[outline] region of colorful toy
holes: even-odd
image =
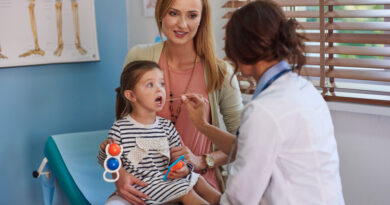
[[[185,165],[184,160],[184,155],[181,155],[176,161],[169,166],[168,171],[167,169],[164,173],[163,181],[166,181],[168,176],[171,171],[178,170],[180,169]]]
[[[115,143],[111,143],[113,144],[107,144],[105,150],[107,157],[104,162],[104,166],[105,170],[103,174],[103,177],[106,182],[116,182],[119,178],[119,173],[118,171],[122,165],[120,157],[121,156],[123,151],[123,147],[122,146]],[[108,173],[116,173],[116,178],[112,179],[107,178],[106,175]]]

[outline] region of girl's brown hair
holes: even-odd
[[[206,70],[207,78],[207,91],[210,92],[217,90],[221,88],[225,79],[226,71],[226,67],[223,61],[219,59],[215,56],[214,43],[214,38],[212,29],[211,18],[210,6],[208,0],[201,0],[202,4],[202,10],[201,21],[199,25],[198,31],[193,40],[195,51],[204,61],[205,65],[208,69]],[[175,0],[158,0],[155,9],[155,19],[161,36],[162,33],[162,21],[163,17],[167,14],[169,9],[172,5]]]
[[[115,113],[116,111],[116,120],[120,119],[131,113],[132,109],[130,101],[123,95],[126,90],[133,90],[135,86],[145,73],[151,70],[156,69],[161,69],[155,62],[151,61],[133,61],[126,65],[123,70],[120,79],[120,86],[114,90],[117,91]]]
[[[304,53],[304,37],[296,32],[299,25],[296,20],[292,19],[287,20],[280,6],[269,0],[261,0],[252,2],[235,11],[228,23],[226,29],[225,51],[227,56],[234,64],[236,68],[235,72],[237,72],[237,63],[248,65],[253,65],[260,61],[278,61],[286,59],[292,64],[292,69],[299,72],[306,61]]]

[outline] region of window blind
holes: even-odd
[[[307,38],[306,47],[307,64],[302,70],[300,75],[305,76],[316,86],[327,101],[340,101],[390,106],[390,0],[273,0],[282,7],[287,18],[295,18],[302,27],[298,32],[303,32]],[[223,6],[228,11],[222,18],[229,19],[233,11],[251,1],[228,0]],[[238,76],[240,82],[241,92],[250,93],[254,92],[256,81]]]

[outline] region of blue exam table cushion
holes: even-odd
[[[101,131],[84,132],[64,134],[54,135],[49,138],[46,143],[44,153],[47,158],[53,172],[71,204],[104,204],[108,196],[115,191],[115,184],[105,182],[102,177],[104,170],[97,162],[97,155],[99,150],[99,146],[102,141],[106,139],[109,130],[99,130]]]

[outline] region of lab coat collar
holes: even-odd
[[[282,60],[270,68],[266,71],[264,73],[259,80],[257,84],[257,86],[252,98],[253,99],[255,99],[266,87],[270,85],[269,83],[273,83],[271,81],[277,80],[273,78],[277,77],[275,76],[280,77],[279,74],[284,72],[287,70],[291,70],[290,66],[287,61],[283,60]]]

